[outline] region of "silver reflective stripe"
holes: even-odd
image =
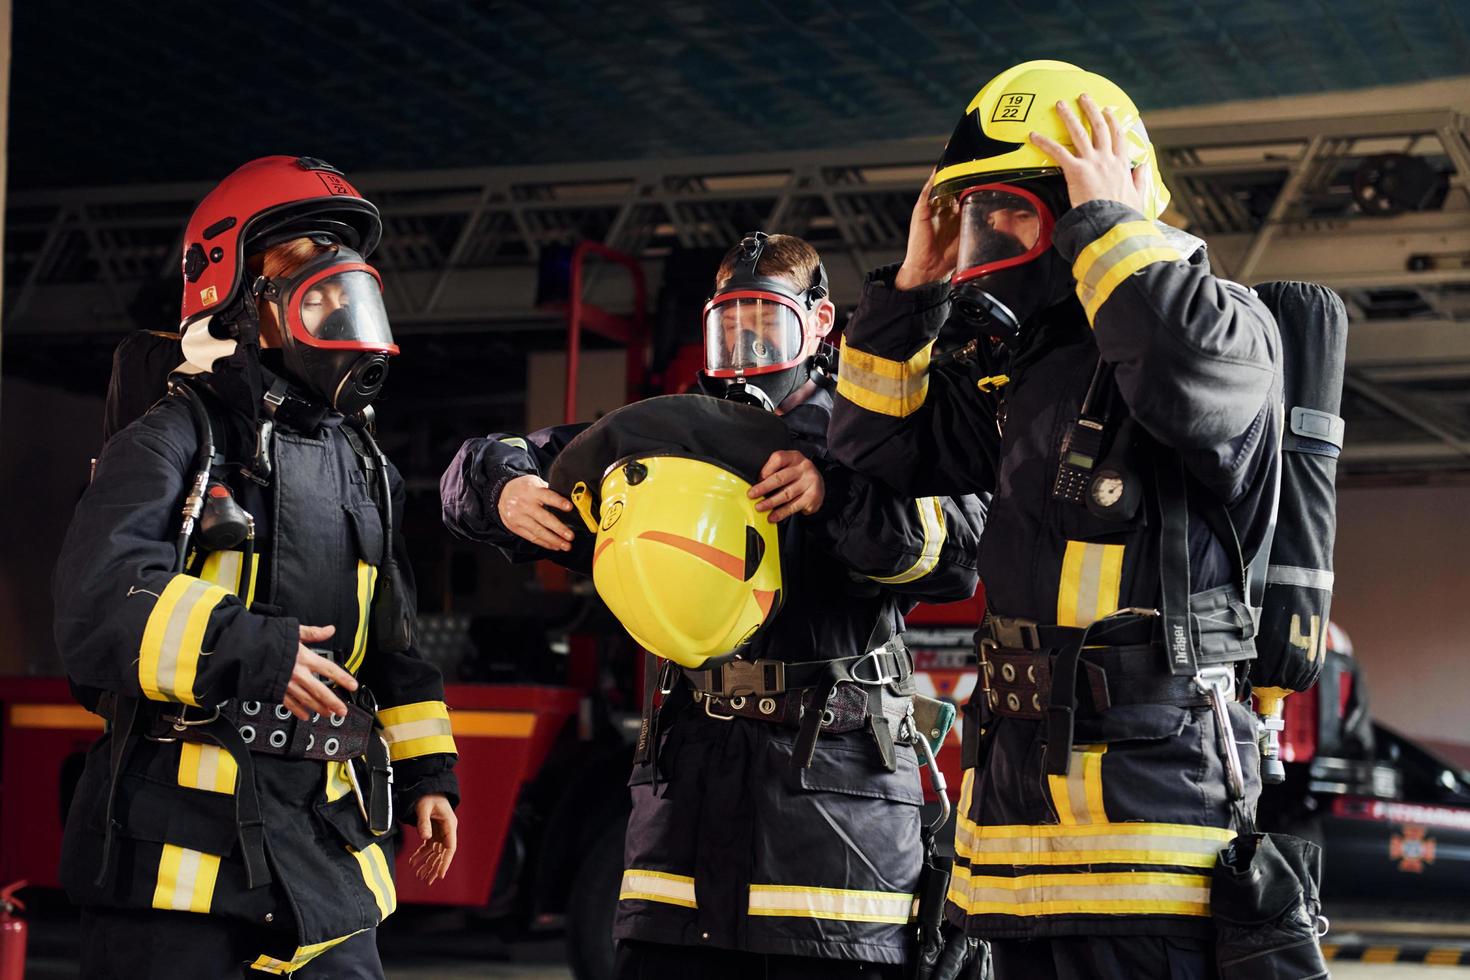
[[[181,849],[170,908],[179,911],[190,911],[196,880],[200,866],[201,852],[188,849]]]
[[[1335,576],[1332,571],[1297,566],[1269,565],[1265,582],[1269,585],[1284,585],[1315,589],[1331,592],[1334,586]]]
[[[691,908],[698,908],[693,877],[638,869],[628,869],[624,872],[619,897],[620,901],[637,900],[676,905]]]
[[[188,623],[197,603],[216,585],[202,580],[196,579],[189,582],[170,614],[160,649],[156,678],[158,691],[177,696],[188,692],[181,692],[177,683],[177,674],[184,636]],[[190,656],[197,656],[200,651],[191,649]]]
[[[900,924],[910,923],[914,913],[915,898],[912,894],[799,886],[752,884],[749,893],[749,914],[753,916],[806,918]]]
[[[922,497],[915,500],[924,538],[920,555],[913,565],[904,571],[888,577],[871,576],[873,580],[882,584],[895,585],[913,582],[931,573],[938,564],[947,535],[947,525],[944,515],[942,497]]]

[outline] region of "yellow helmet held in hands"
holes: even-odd
[[[987,82],[974,97],[945,149],[934,177],[931,200],[953,197],[965,188],[981,184],[1019,180],[1061,173],[1057,162],[1028,139],[1035,131],[1071,149],[1073,143],[1055,107],[1058,100],[1073,106],[1085,128],[1088,119],[1076,102],[1083,93],[1089,94],[1101,109],[1112,108],[1125,132],[1133,168],[1147,162],[1152,168],[1151,191],[1146,194],[1143,213],[1147,219],[1157,219],[1171,199],[1158,171],[1154,150],[1135,104],[1123,90],[1104,77],[1064,62],[1039,60],[1016,65]]]
[[[720,463],[690,455],[651,453],[618,460],[603,475],[595,508],[585,482],[574,485],[571,499],[596,537],[592,561],[594,585],[600,597],[636,642],[652,653],[689,669],[700,669],[748,644],[777,615],[783,596],[777,528],[747,495],[752,484]]]

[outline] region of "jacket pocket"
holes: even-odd
[[[118,785],[114,813],[118,833],[134,840],[165,843],[220,856],[230,856],[238,845],[234,796],[162,783],[124,772]],[[98,832],[104,831],[104,814],[100,807],[91,814],[89,825]]]
[[[317,814],[330,829],[355,851],[364,851],[367,847],[394,836],[392,831],[380,837],[370,831],[360,810],[355,796],[350,795],[330,802],[318,802],[314,808]]]
[[[370,565],[380,566],[384,560],[385,548],[385,535],[382,521],[377,507],[369,502],[362,501],[343,505],[358,559]]]
[[[792,771],[790,740],[773,738],[768,745],[767,764],[776,768],[766,786],[751,786],[756,811],[754,860],[750,892],[751,911],[767,928],[786,929],[793,923],[829,919],[822,927],[854,937],[907,925],[921,869],[920,811],[923,795],[917,759],[911,747],[898,748],[896,772],[885,771],[870,737],[863,731],[819,738],[812,767]]]

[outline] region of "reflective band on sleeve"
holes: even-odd
[[[900,418],[908,416],[922,406],[927,394],[929,365],[933,344],[932,340],[906,361],[891,360],[844,345],[839,358],[837,392],[860,407],[877,413]]]
[[[751,884],[749,890],[749,914],[753,916],[807,918],[842,921],[905,924],[915,920],[916,900],[912,894],[799,886]]]
[[[1077,282],[1076,291],[1090,322],[1094,322],[1098,310],[1121,282],[1129,276],[1154,263],[1180,261],[1183,257],[1163,236],[1151,221],[1122,222],[1082,250],[1073,265],[1073,273]]]
[[[1125,546],[1072,541],[1068,541],[1063,563],[1057,602],[1057,624],[1064,626],[1085,627],[1117,610]]]
[[[620,901],[635,900],[674,905],[692,909],[697,908],[694,878],[662,872],[629,868],[623,874],[619,897]]]
[[[1269,565],[1265,582],[1269,585],[1282,585],[1315,589],[1332,592],[1335,582],[1334,571],[1295,566]]]
[[[361,851],[348,849],[359,865],[365,884],[373,896],[380,914],[380,921],[391,915],[396,908],[396,891],[391,873],[380,845],[374,844]]]
[[[1027,916],[1096,914],[1105,915],[1139,915],[1158,914],[1209,916],[1210,876],[1153,872],[1069,873],[1009,876],[978,876],[961,867],[955,867],[948,898],[969,915],[993,914]]]
[[[955,839],[956,856],[971,866],[1135,864],[1212,868],[1217,862],[1219,849],[1235,837],[1234,830],[1194,825],[1125,822],[1078,825],[1008,825],[980,826],[968,818],[968,809],[961,808]]]
[[[212,612],[229,594],[227,590],[191,576],[177,574],[163,590],[147,620],[140,647],[139,682],[143,696],[153,700],[179,702],[198,706],[194,685],[205,632]]]
[[[383,709],[378,712],[378,717],[384,728],[384,736],[389,742],[391,759],[396,762],[405,759],[440,753],[457,753],[447,708],[443,701],[428,701]]]
[[[920,497],[915,502],[923,533],[923,543],[920,556],[911,567],[896,575],[884,577],[872,576],[872,580],[882,584],[894,585],[914,582],[930,574],[938,565],[942,549],[947,537],[947,526],[943,510],[942,497]]]
[[[228,752],[216,745],[188,742],[179,742],[180,754],[178,770],[178,782],[180,786],[224,794],[235,793],[238,769],[236,761]]]
[[[520,437],[507,437],[499,440],[502,443],[525,451],[529,451],[528,445],[525,439]]]
[[[348,671],[355,674],[360,668],[364,659],[368,640],[371,607],[378,570],[377,567],[358,560],[357,567],[357,624],[352,651],[345,666]]]
[[[1064,776],[1048,774],[1048,784],[1058,815],[1059,822],[1063,825],[1105,823],[1107,818],[1103,806],[1102,781],[1102,757],[1107,751],[1107,745],[1082,747],[1073,750],[1068,774]]]
[[[281,960],[265,955],[259,956],[251,965],[252,969],[275,975],[287,974],[300,970],[313,959],[325,951],[366,930],[360,930],[345,936],[308,946],[298,947],[290,960]]]
[[[210,910],[221,857],[164,843],[160,860],[152,905],[154,909],[206,913]]]

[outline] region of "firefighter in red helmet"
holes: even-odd
[[[438,671],[419,657],[413,642],[413,587],[400,533],[404,483],[374,442],[368,414],[396,352],[376,272],[366,261],[381,235],[379,213],[335,168],[315,158],[276,156],[248,162],[203,198],[184,237],[181,359],[170,377],[170,394],[108,440],[66,536],[54,580],[57,640],[78,698],[110,723],[90,753],[68,817],[61,877],[83,914],[82,966],[88,978],[221,977],[265,974],[381,978],[374,929],[396,906],[393,871],[398,819],[415,824],[423,840],[414,863],[427,880],[444,875],[455,848],[455,748]]]

